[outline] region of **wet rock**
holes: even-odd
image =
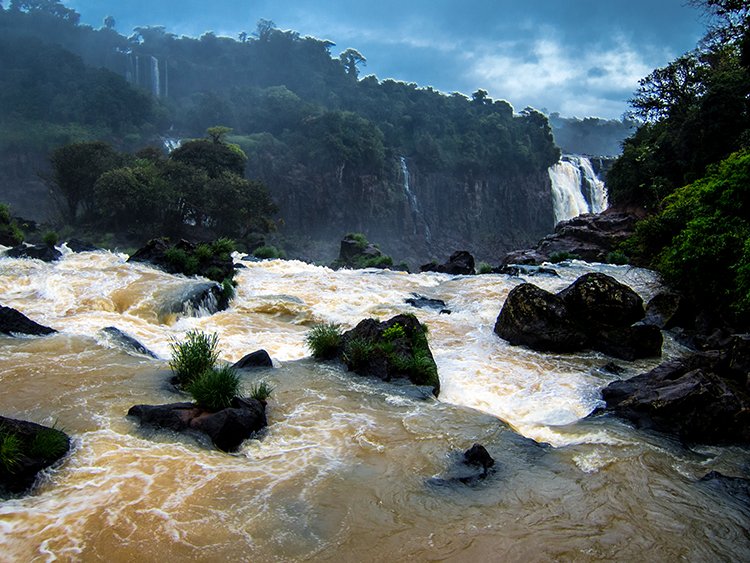
[[[12,419],[0,416],[0,444],[3,444],[3,456],[0,460],[0,492],[3,496],[25,492],[32,487],[36,480],[39,472],[55,464],[67,454],[70,448],[70,438],[62,431],[26,421]],[[9,439],[14,441],[17,447],[13,449],[6,444]]]
[[[660,329],[653,325],[637,323],[632,326],[606,329],[602,329],[592,343],[593,348],[608,355],[628,361],[632,361],[642,358],[656,357],[660,356],[663,343],[663,337]]]
[[[115,327],[110,326],[102,329],[102,331],[108,338],[127,351],[151,357],[157,359],[159,357],[134,338]]]
[[[655,369],[627,380],[613,382],[602,390],[602,396],[607,405],[605,411],[633,422],[637,427],[675,434],[685,442],[713,444],[732,443],[746,444],[750,439],[750,399],[746,391],[732,382],[730,378],[728,355],[717,352],[692,355],[663,363]]]
[[[178,274],[183,274],[188,276],[197,275],[208,278],[216,282],[220,282],[226,279],[232,279],[235,271],[233,261],[229,255],[224,256],[215,254],[208,256],[196,254],[198,245],[183,239],[174,244],[170,243],[167,238],[151,239],[145,246],[137,250],[133,255],[129,257],[128,262],[145,262],[158,267],[169,273]],[[178,255],[185,258],[177,258]]]
[[[210,412],[193,403],[177,403],[161,405],[135,405],[129,409],[128,415],[138,419],[141,424],[181,432],[198,431],[207,435],[218,448],[224,451],[236,451],[242,442],[266,426],[265,405],[255,399],[234,397],[230,407],[216,412]]]
[[[30,319],[18,311],[8,307],[0,306],[0,333],[8,335],[18,334],[22,334],[40,336],[56,333],[57,331],[49,327],[41,325]]]
[[[584,349],[589,341],[585,331],[575,323],[564,302],[560,297],[529,283],[524,283],[511,290],[497,319],[494,330],[499,336],[514,345],[524,345],[539,351],[564,352],[572,352]]]
[[[603,365],[600,369],[609,373],[616,375],[620,375],[624,373],[625,369],[613,362],[608,362],[607,364]]]
[[[343,238],[340,244],[340,250],[338,258],[333,263],[331,267],[335,269],[344,268],[362,269],[370,267],[384,269],[392,266],[392,259],[381,251],[377,245],[368,242],[363,235],[350,233]]]
[[[467,251],[457,251],[450,256],[447,262],[439,265],[434,263],[425,264],[420,267],[420,272],[432,272],[445,273],[453,275],[475,275],[475,261],[473,256]]]
[[[697,482],[701,485],[721,492],[732,499],[745,503],[750,503],[750,479],[741,477],[734,477],[725,475],[717,471],[711,471]]]
[[[246,355],[233,365],[233,368],[238,369],[247,369],[260,368],[273,367],[273,362],[267,351],[261,349]]]
[[[435,486],[446,486],[460,483],[464,485],[472,486],[477,484],[491,475],[495,467],[495,461],[481,444],[474,444],[470,449],[464,452],[460,456],[454,455],[453,463],[445,473],[439,477],[434,477],[427,482]]]
[[[480,468],[485,476],[494,465],[495,461],[482,445],[475,443],[472,447],[463,454],[463,463],[467,465]]]
[[[6,252],[6,256],[11,258],[32,259],[38,259],[47,262],[52,262],[60,259],[62,256],[61,252],[52,246],[44,244],[32,245],[21,244],[10,249]]]
[[[503,274],[515,277],[526,276],[534,276],[543,275],[555,277],[560,277],[557,271],[551,268],[533,265],[515,264],[510,265],[506,265],[493,269],[493,273]]]
[[[428,309],[436,311],[443,314],[450,314],[451,312],[447,307],[445,301],[438,299],[428,298],[418,294],[414,293],[412,298],[405,299],[405,303],[421,309]]]
[[[589,273],[578,278],[573,284],[561,291],[558,295],[566,304],[571,314],[583,323],[593,323],[599,326],[626,327],[642,319],[645,314],[641,297],[629,287],[619,282],[610,276],[600,273]]]
[[[67,247],[72,251],[77,253],[82,252],[88,252],[100,250],[101,249],[88,242],[79,239],[73,238],[66,242]]]
[[[416,385],[431,386],[434,395],[438,396],[440,385],[436,366],[428,344],[424,328],[414,315],[398,315],[385,322],[380,322],[374,319],[364,319],[356,327],[342,335],[342,344],[337,353],[339,358],[347,365],[348,369],[360,375],[376,377],[385,381],[396,379],[407,379]]]
[[[226,309],[229,305],[229,299],[224,294],[222,286],[215,282],[198,282],[194,284],[181,287],[168,296],[160,308],[160,314],[181,314],[187,316],[199,316],[203,313],[212,314]]]

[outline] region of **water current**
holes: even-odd
[[[612,359],[597,353],[553,355],[510,346],[491,331],[506,295],[523,279],[499,275],[463,277],[370,270],[338,271],[294,261],[245,262],[238,275],[237,295],[228,311],[193,318],[171,313],[169,305],[197,281],[127,262],[124,254],[101,252],[67,253],[56,263],[0,258],[0,302],[60,332],[47,338],[0,337],[0,414],[59,426],[74,437],[75,447],[59,466],[46,473],[31,495],[0,502],[0,561],[372,561],[447,560],[451,561],[750,560],[747,504],[697,480],[712,469],[738,476],[748,469],[746,449],[706,447],[689,450],[665,437],[640,432],[614,418],[584,418],[600,404],[600,389],[616,377],[600,367]],[[199,437],[141,428],[125,415],[131,404],[185,401],[168,383],[170,343],[192,329],[219,333],[222,360],[231,362],[260,347],[269,351],[275,368],[241,374],[245,387],[264,379],[275,388],[268,410],[269,428],[232,455],[217,451]],[[414,312],[427,326],[443,389],[437,401],[411,388],[360,378],[338,364],[313,362],[303,340],[315,322],[334,321],[348,329],[367,316],[384,320],[400,312]],[[601,270],[630,285],[647,300],[659,287],[653,274],[644,270],[573,262],[557,266],[561,278],[535,276],[531,281],[550,290],[560,290],[586,271]],[[447,472],[457,453],[482,442],[497,461],[495,473],[475,487],[430,480]],[[159,355],[157,360],[125,351],[100,330],[114,325]],[[452,315],[413,308],[403,302],[414,293],[446,301]],[[655,361],[620,362],[626,378],[655,366]],[[674,356],[685,352],[667,336],[664,355]]]

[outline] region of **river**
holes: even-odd
[[[523,280],[501,275],[463,277],[370,270],[338,271],[294,261],[243,262],[235,300],[226,312],[195,317],[172,314],[165,305],[197,282],[126,261],[126,255],[102,251],[66,254],[56,263],[0,258],[0,302],[61,333],[43,338],[0,338],[0,414],[57,426],[74,436],[74,449],[59,466],[46,473],[32,495],[0,502],[0,561],[367,561],[736,560],[750,560],[747,504],[697,480],[711,470],[739,476],[748,469],[748,450],[728,447],[685,448],[665,437],[641,432],[613,418],[584,418],[600,404],[600,389],[617,377],[600,368],[612,359],[598,353],[542,354],[509,345],[493,333],[494,322],[508,292]],[[264,379],[276,389],[268,404],[269,427],[234,454],[220,453],[198,437],[141,428],[125,415],[130,405],[185,400],[168,384],[170,343],[192,329],[218,333],[222,360],[233,361],[261,347],[274,359],[275,368],[241,373],[245,388]],[[438,401],[413,388],[361,378],[337,364],[312,362],[303,339],[313,323],[333,321],[348,329],[367,316],[385,320],[400,312],[414,312],[429,328],[430,343],[443,387]],[[605,271],[637,290],[646,300],[659,289],[655,276],[646,270],[574,262],[556,266],[561,277],[537,276],[528,280],[555,292],[588,271]],[[495,473],[474,487],[435,480],[475,441],[484,444],[497,463]],[[114,325],[157,353],[159,360],[127,352],[100,331]],[[412,308],[403,301],[414,293],[444,300],[453,314]],[[658,360],[619,363],[626,378],[654,367]],[[667,335],[665,357],[685,352]]]

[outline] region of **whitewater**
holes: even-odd
[[[5,416],[58,426],[73,436],[76,446],[60,465],[45,474],[32,495],[0,502],[0,561],[108,560],[285,561],[517,560],[742,559],[750,556],[746,505],[697,481],[712,469],[736,475],[747,461],[747,452],[737,448],[686,449],[667,438],[640,432],[612,418],[586,417],[601,404],[600,389],[618,377],[630,377],[654,367],[660,360],[618,361],[625,373],[617,377],[602,367],[613,359],[598,353],[544,354],[509,345],[492,332],[507,292],[525,280],[557,292],[588,271],[603,271],[635,289],[646,301],[660,289],[657,278],[647,270],[574,261],[555,266],[560,276],[513,277],[504,275],[456,276],[435,273],[413,274],[383,270],[334,270],[296,261],[240,261],[237,295],[226,312],[177,314],[173,305],[202,280],[167,274],[144,264],[126,263],[127,255],[105,251],[74,253],[63,247],[64,257],[54,264],[0,257],[0,302],[60,332],[45,338],[0,338],[0,412]],[[273,357],[274,368],[241,373],[245,389],[262,380],[276,388],[268,404],[268,428],[232,455],[215,450],[203,438],[141,428],[125,415],[130,406],[187,400],[168,384],[170,344],[195,329],[218,334],[222,361],[232,362],[261,347]],[[336,363],[314,363],[305,344],[305,333],[317,322],[337,322],[346,330],[368,316],[385,320],[399,313],[413,313],[429,327],[429,340],[442,382],[438,400],[418,388],[362,378]],[[479,441],[497,461],[495,473],[475,487],[435,484],[458,454]],[[101,330],[111,325],[132,336],[159,356],[155,359],[129,352]],[[416,294],[445,301],[452,314],[411,307],[404,301]],[[673,357],[686,352],[667,335],[663,355]]]

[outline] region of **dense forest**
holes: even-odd
[[[644,122],[625,143],[623,154],[614,164],[608,178],[610,200],[618,205],[644,207],[651,215],[639,224],[636,236],[627,250],[634,259],[661,272],[666,280],[692,298],[695,305],[704,311],[709,323],[726,322],[747,326],[750,316],[750,8],[743,0],[695,0],[695,4],[702,6],[711,22],[708,34],[697,48],[645,77],[631,102],[635,112]]]

